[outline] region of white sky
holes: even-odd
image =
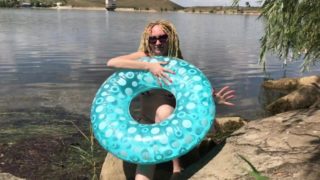
[[[233,0],[170,0],[173,2],[185,7],[196,6],[231,6],[233,2]],[[240,0],[239,6],[245,6],[245,3],[248,2],[249,2],[251,6],[261,6],[259,2],[258,1],[260,0]]]

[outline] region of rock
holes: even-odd
[[[266,109],[273,114],[284,112],[291,110],[306,108],[319,106],[320,104],[320,88],[319,88],[315,86],[303,86],[290,93],[289,94],[278,99],[267,106]]]
[[[103,165],[100,176],[100,180],[111,180],[115,179],[119,180],[134,179],[135,173],[136,165],[131,163],[125,162],[115,157],[109,153],[106,158]],[[205,139],[198,146],[190,152],[180,158],[180,163],[181,161],[182,166],[186,168],[195,163],[203,156],[209,152],[215,146],[216,142],[214,142],[214,138],[215,138],[213,133],[209,133]],[[216,125],[219,125],[218,129],[223,132],[229,134],[235,130],[240,128],[242,126],[247,123],[245,120],[239,117],[220,117],[216,119]],[[154,180],[169,179],[171,175],[172,169],[172,165],[171,161],[166,163],[162,163],[158,165],[154,176]]]
[[[11,174],[7,173],[0,173],[0,180],[24,180],[26,179],[19,178]]]
[[[246,124],[247,124],[248,121],[240,117],[217,117],[216,119],[215,128],[222,133],[227,133],[228,135],[241,127]],[[207,137],[211,137],[211,136],[210,132],[207,136]]]
[[[310,109],[308,110],[298,110],[287,112],[263,119],[252,121],[233,133],[227,140],[220,152],[215,155],[206,165],[199,167],[199,171],[192,175],[191,179],[243,179],[254,179],[248,174],[253,171],[250,167],[239,155],[245,157],[248,161],[252,163],[254,167],[264,175],[272,179],[290,180],[294,179],[299,180],[303,179],[310,180],[317,180],[320,176],[320,109]]]
[[[270,80],[263,83],[263,87],[266,89],[285,90],[288,94],[280,98],[265,107],[271,114],[275,114],[291,110],[307,108],[312,107],[320,107],[320,76],[307,76],[309,77],[293,78],[284,78],[277,80]]]
[[[112,155],[113,154],[108,153],[103,164],[101,172],[100,177],[101,180],[115,180],[113,179],[121,180],[125,180],[127,179],[126,174],[128,174],[128,179],[134,179],[135,170],[135,166],[133,164],[133,167],[128,167],[124,168],[124,164],[123,161],[120,160]]]
[[[134,179],[135,175],[136,165],[131,163],[125,162],[117,158],[111,154],[109,153],[106,158],[104,164],[103,164],[100,176],[100,180],[112,180],[116,179],[119,180]],[[166,162],[157,165],[154,176],[154,180],[157,180],[170,179],[170,178],[172,171],[172,162]],[[193,163],[199,159],[198,151],[196,150],[192,150],[192,151],[182,157],[181,156],[180,162],[181,161],[183,167],[188,166],[188,165]]]
[[[289,90],[294,90],[302,86],[309,86],[315,84],[320,84],[320,76],[317,76],[313,75],[315,76],[311,76],[296,78],[284,78],[277,80],[270,80],[266,81],[261,85],[265,88],[270,89]]]
[[[242,125],[246,124],[247,122],[246,120],[240,117],[217,117],[216,120],[218,122],[219,126],[224,126],[230,123],[236,123]]]

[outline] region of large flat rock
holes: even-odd
[[[247,179],[253,177],[248,174],[253,170],[250,167],[239,155],[241,155],[251,162],[259,172],[271,179],[279,179],[316,180],[320,179],[320,109],[310,109],[308,110],[297,110],[283,113],[263,119],[252,121],[234,133],[227,140],[219,153],[215,155],[212,159],[189,179],[197,179]]]
[[[0,180],[26,180],[21,178],[20,178],[8,173],[1,173],[0,171]]]

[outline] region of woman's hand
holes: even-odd
[[[172,83],[172,81],[170,77],[169,77],[167,73],[175,74],[172,70],[164,68],[162,65],[164,65],[168,63],[169,62],[153,62],[155,63],[150,63],[148,64],[148,68],[149,72],[150,72],[156,77],[158,82],[161,87],[162,85],[161,80],[167,85],[169,84],[167,83]]]
[[[235,92],[234,90],[230,90],[229,87],[230,86],[226,86],[224,87],[220,90],[217,92],[216,93],[213,89],[213,96],[214,96],[217,103],[220,104],[226,105],[229,106],[234,106],[234,104],[230,102],[229,103],[229,99],[231,99],[235,97]]]

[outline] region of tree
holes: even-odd
[[[277,54],[282,59],[285,64],[287,60],[292,60],[303,59],[302,70],[308,70],[311,65],[313,65],[320,60],[320,0],[265,0],[261,10],[263,10],[261,16],[265,21],[265,33],[261,40],[261,48],[260,59],[262,63],[265,63],[265,54],[267,50]]]
[[[262,4],[262,12],[260,17],[264,22],[265,26],[264,28],[265,32],[261,39],[260,63],[265,64],[266,60],[265,56],[267,52],[271,52],[279,56],[280,58],[285,64],[289,61],[303,59],[302,67],[302,71],[309,70],[310,66],[315,65],[320,59],[320,0],[264,0]],[[235,4],[239,2],[239,0],[235,0]]]

